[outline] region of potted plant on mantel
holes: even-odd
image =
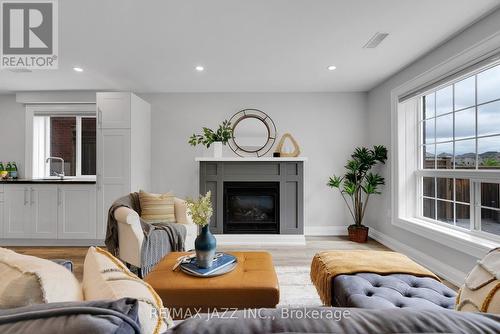
[[[339,189],[340,193],[346,204],[355,223],[348,227],[349,240],[357,242],[366,242],[368,237],[368,228],[362,224],[366,209],[371,194],[380,194],[379,187],[385,184],[385,179],[378,174],[371,172],[372,168],[379,163],[385,164],[387,157],[387,148],[379,144],[379,146],[374,146],[372,150],[362,147],[357,147],[351,157],[352,159],[348,160],[345,167],[347,171],[344,176],[334,176],[329,179],[328,186]]]
[[[203,127],[203,134],[194,134],[190,137],[188,142],[193,146],[200,144],[202,144],[208,148],[213,144],[214,150],[214,157],[218,158],[222,157],[222,145],[226,145],[231,138],[233,134],[233,130],[231,124],[228,120],[224,120],[222,124],[221,123],[216,131],[209,128]]]

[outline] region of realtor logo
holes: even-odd
[[[58,49],[57,0],[32,0],[28,2],[22,1],[4,0],[0,0],[0,16],[2,21],[1,28],[1,68],[14,69],[57,69],[58,65]]]

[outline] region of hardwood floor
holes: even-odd
[[[248,246],[222,246],[217,248],[222,251],[241,250],[264,250],[271,253],[276,267],[285,266],[309,266],[315,253],[323,250],[358,249],[391,250],[380,243],[370,239],[366,244],[360,244],[351,242],[345,237],[306,237],[306,245],[300,246],[270,246],[266,245]],[[88,247],[7,247],[19,253],[31,255],[47,259],[54,259],[61,258],[73,260],[74,265],[74,272],[76,277],[81,281],[83,274],[83,263]],[[443,280],[445,284],[456,290],[456,286],[448,282]]]

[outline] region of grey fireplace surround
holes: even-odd
[[[279,229],[278,234],[302,235],[304,228],[304,166],[305,158],[196,158],[199,163],[199,190],[201,195],[210,190],[212,194],[212,198],[214,213],[210,222],[211,233],[224,234],[224,187],[224,183],[254,183],[271,182],[279,185]]]

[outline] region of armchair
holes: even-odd
[[[126,207],[120,207],[114,211],[114,216],[118,224],[119,258],[124,261],[136,267],[141,268],[141,253],[144,237],[140,222],[139,214],[135,211]],[[187,230],[185,244],[186,250],[194,249],[194,241],[197,235],[197,227],[192,221],[187,212],[186,202],[181,199],[175,198],[174,203],[175,216],[177,223],[184,224]]]

